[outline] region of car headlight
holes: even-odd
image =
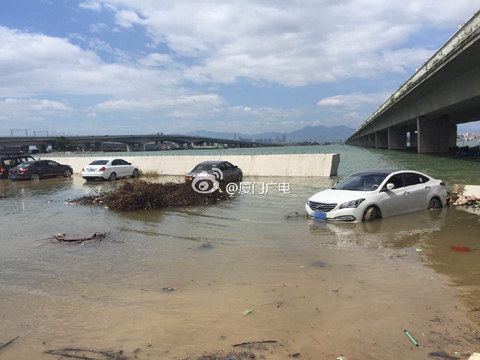
[[[360,199],[354,200],[342,203],[340,206],[340,209],[347,208],[356,208],[366,199],[362,198]]]

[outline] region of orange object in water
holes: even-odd
[[[458,246],[451,246],[451,250],[461,252],[469,252],[472,250],[468,247]]]

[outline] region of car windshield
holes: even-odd
[[[332,189],[337,190],[367,191],[373,191],[377,189],[384,180],[386,178],[386,174],[355,174],[348,177],[344,179],[332,187]]]
[[[192,173],[198,173],[204,171],[212,171],[213,168],[217,168],[218,166],[218,164],[198,164],[192,171]]]
[[[106,165],[108,162],[108,160],[97,160],[92,162],[88,165]]]

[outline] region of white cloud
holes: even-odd
[[[232,83],[242,76],[259,81],[268,81],[290,86],[297,86],[357,77],[369,78],[392,72],[401,73],[424,62],[435,49],[429,49],[402,47],[410,37],[422,31],[425,26],[443,27],[456,25],[460,19],[468,19],[479,6],[474,0],[461,0],[453,3],[449,0],[438,0],[432,12],[431,1],[423,0],[407,0],[400,2],[381,2],[374,0],[349,0],[338,2],[329,0],[313,1],[283,1],[269,2],[250,0],[239,2],[227,2],[219,0],[198,1],[192,0],[175,1],[127,0],[101,0],[105,4],[117,9],[115,18],[118,25],[129,28],[134,25],[143,25],[154,43],[166,45],[180,57],[196,57],[197,65],[185,70],[185,79],[201,83],[208,82]]]
[[[220,111],[219,108],[223,103],[223,99],[216,94],[190,95],[174,94],[166,95],[155,99],[147,97],[128,99],[120,99],[103,102],[95,106],[94,111],[144,111],[149,112],[163,110],[168,116],[177,117],[185,117],[196,118],[211,113],[216,113]]]
[[[173,60],[170,55],[166,54],[157,53],[153,53],[146,56],[138,61],[141,65],[148,67],[162,66],[168,64],[172,64]]]
[[[136,13],[131,11],[122,10],[117,12],[115,16],[116,22],[116,23],[122,27],[129,28],[136,24],[142,24],[142,21]]]
[[[384,102],[391,94],[384,92],[382,93],[371,93],[367,94],[363,93],[354,93],[346,95],[338,95],[325,98],[322,99],[317,102],[317,106],[327,110],[342,112],[347,113],[353,113],[354,110],[358,110],[366,107],[371,108],[373,104],[378,106]]]
[[[274,120],[285,118],[298,118],[301,113],[299,109],[287,109],[267,107],[263,107],[253,108],[245,106],[235,106],[228,109],[230,114],[234,116],[241,116],[255,118],[259,119]]]
[[[0,101],[0,133],[9,134],[11,129],[25,128],[31,130],[47,130],[43,124],[51,117],[67,117],[72,114],[72,109],[64,103],[45,99],[27,99],[7,98]]]
[[[91,0],[87,1],[84,1],[79,4],[79,7],[85,9],[97,11],[100,11],[102,7],[99,1],[96,1]]]
[[[108,25],[104,23],[95,23],[97,24],[92,24],[90,27],[90,31],[96,33],[100,33],[108,31],[109,29]]]
[[[381,2],[374,0],[261,1],[185,0],[89,0],[78,3],[81,10],[95,11],[93,24],[84,23],[96,35],[91,39],[91,33],[66,33],[64,38],[0,27],[0,99],[26,99],[88,97],[90,102],[77,110],[86,116],[123,115],[134,111],[156,114],[163,119],[205,118],[205,123],[220,117],[235,117],[236,123],[266,128],[272,124],[286,127],[322,121],[311,115],[326,110],[340,112],[339,119],[346,122],[358,121],[370,109],[375,109],[388,97],[388,93],[362,94],[359,87],[356,93],[321,99],[318,103],[302,104],[302,108],[286,105],[279,96],[278,105],[262,106],[259,100],[242,102],[241,95],[233,103],[222,95],[223,84],[234,84],[241,79],[248,79],[249,86],[273,83],[275,88],[292,87],[355,79],[381,79],[390,74],[409,74],[412,68],[419,67],[438,46],[436,42],[422,46],[410,40],[426,29],[457,27],[458,23],[466,21],[479,6],[474,0],[438,0],[432,12],[430,0],[407,0],[400,2]],[[114,42],[122,37],[114,31],[124,31],[129,35],[119,44]],[[39,109],[39,116],[46,111],[54,111],[52,104]],[[182,126],[196,126],[186,120],[182,120]],[[67,110],[57,108],[57,113],[68,114]],[[97,104],[90,101],[98,96]]]

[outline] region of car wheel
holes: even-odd
[[[32,180],[40,180],[40,178],[39,174],[35,174],[37,173],[33,174],[32,174],[30,178]]]
[[[381,215],[379,209],[375,206],[370,206],[365,210],[362,221],[372,221],[376,219],[381,218]]]
[[[116,179],[116,173],[114,172],[112,172],[109,177],[108,179],[111,181],[115,181]]]
[[[138,171],[139,170],[135,169],[134,170],[131,177],[133,178],[137,178],[138,176]]]
[[[69,169],[66,169],[63,174],[65,178],[66,177],[71,177],[72,173]]]
[[[440,209],[442,206],[441,202],[438,198],[434,197],[436,198],[432,198],[429,202],[427,209]]]

